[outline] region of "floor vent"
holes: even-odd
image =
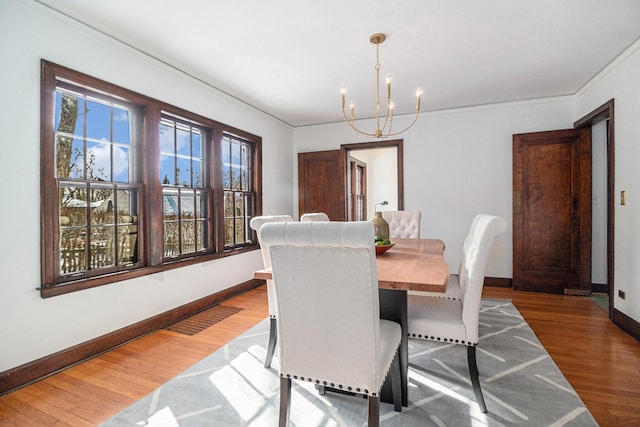
[[[217,305],[171,325],[164,329],[191,336],[200,332],[218,322],[221,321],[242,310],[241,308],[231,307],[221,305]]]

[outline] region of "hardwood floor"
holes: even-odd
[[[98,425],[144,396],[268,316],[266,290],[263,286],[224,302],[225,306],[239,307],[243,310],[193,336],[162,330],[153,333],[0,398],[0,426],[91,426]],[[609,321],[606,312],[590,298],[514,291],[504,288],[485,288],[484,298],[511,299],[535,332],[540,340],[601,426],[640,426],[640,343],[627,335]]]

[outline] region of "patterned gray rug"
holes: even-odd
[[[480,318],[480,339],[477,356],[481,383],[489,413],[484,415],[478,410],[468,376],[465,347],[457,345],[410,339],[409,404],[401,413],[394,412],[391,404],[381,404],[381,426],[598,426],[592,416],[559,370],[515,307],[507,301],[483,300]],[[105,423],[105,427],[128,426],[276,426],[278,421],[279,384],[277,356],[270,369],[264,369],[263,364],[268,334],[267,319]],[[312,384],[293,381],[291,426],[366,426],[367,407],[365,398],[331,393],[320,397]]]

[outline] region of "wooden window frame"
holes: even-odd
[[[257,241],[237,247],[224,248],[224,193],[222,189],[221,146],[223,134],[234,135],[250,143],[253,148],[253,162],[252,187],[255,199],[253,215],[260,215],[262,211],[261,137],[224,124],[45,60],[41,60],[41,285],[39,289],[42,297],[46,298],[142,276],[258,249]],[[143,115],[143,125],[140,146],[140,181],[138,233],[139,248],[138,263],[134,266],[125,266],[111,269],[103,274],[83,277],[77,279],[61,278],[60,270],[58,232],[59,218],[55,172],[55,144],[50,143],[55,139],[54,120],[55,92],[59,81],[138,106]],[[212,197],[207,198],[209,217],[207,250],[186,255],[177,259],[164,257],[162,195],[159,158],[160,119],[164,113],[196,123],[210,130],[208,137],[207,186]]]

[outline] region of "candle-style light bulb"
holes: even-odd
[[[350,102],[350,106],[351,120],[353,121],[354,119],[354,115],[355,105],[353,101]]]
[[[343,84],[341,88],[342,107],[343,109],[345,105],[345,100],[346,92],[347,90],[346,85]]]
[[[422,89],[419,86],[416,91],[416,110],[420,110],[420,105],[421,97],[423,93]]]
[[[391,76],[388,74],[387,73],[386,80],[387,96],[387,100],[391,98]]]

